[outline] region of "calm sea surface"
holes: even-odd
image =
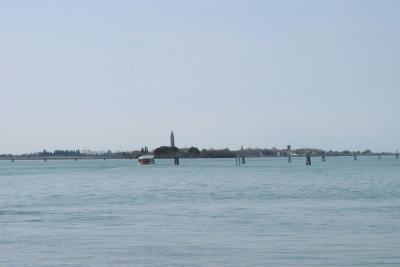
[[[127,160],[33,161],[0,161],[0,266],[177,266],[400,266],[400,161],[390,157],[360,157],[356,162],[350,157],[338,157],[322,162],[317,158],[312,158],[312,166],[305,166],[305,158],[295,158],[290,165],[285,158],[271,158],[249,159],[246,166],[235,166],[234,159],[217,159],[181,160],[181,166],[172,166],[172,160],[159,160],[155,166],[138,166],[136,162]]]

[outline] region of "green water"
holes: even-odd
[[[284,158],[249,158],[246,165],[235,166],[234,159],[212,159],[181,160],[181,166],[172,166],[172,160],[158,160],[154,166],[138,166],[136,161],[123,160],[39,161],[0,161],[0,266],[291,266],[400,266],[400,160],[384,156],[381,161],[374,157],[361,157],[356,161],[349,157],[337,157],[321,162],[319,158],[312,158],[312,166],[305,166],[305,158],[294,158],[291,164]]]

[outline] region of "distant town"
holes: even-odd
[[[245,148],[242,150],[230,150],[229,148],[219,149],[200,149],[196,147],[181,148],[166,146],[162,146],[150,151],[145,147],[139,150],[128,151],[124,152],[114,152],[110,150],[106,151],[91,151],[87,150],[83,151],[77,150],[56,150],[51,152],[46,150],[39,152],[27,154],[14,155],[14,154],[0,154],[0,160],[8,160],[53,159],[135,159],[145,154],[153,154],[157,158],[173,158],[176,154],[181,158],[234,158],[239,154],[249,157],[278,157],[289,156],[289,152],[292,157],[300,156],[304,156],[308,154],[312,156],[319,156],[323,155],[328,156],[347,156],[360,155],[371,156],[380,154],[383,155],[394,155],[395,153],[388,152],[380,153],[373,152],[369,149],[362,151],[351,151],[347,150],[341,151],[325,151],[320,149],[306,148],[293,149],[289,151],[287,148],[282,149],[274,148]]]
[[[150,154],[159,159],[168,158],[237,158],[240,154],[240,157],[269,157],[324,156],[355,156],[362,155],[366,156],[381,155],[396,155],[398,158],[398,150],[396,153],[388,152],[373,152],[369,149],[362,151],[352,151],[348,150],[340,151],[326,150],[311,148],[304,148],[292,149],[290,145],[283,149],[279,149],[274,147],[270,148],[243,148],[243,145],[240,150],[230,150],[229,148],[219,149],[210,148],[208,149],[200,149],[194,146],[186,148],[179,148],[175,146],[175,137],[173,131],[171,131],[170,138],[170,142],[169,146],[162,146],[150,151],[146,145],[139,150],[120,152],[114,152],[110,150],[106,151],[76,150],[55,150],[51,152],[44,149],[43,151],[34,153],[17,155],[11,154],[0,154],[0,160],[30,160],[41,159],[41,160],[60,159],[136,159],[141,156]]]

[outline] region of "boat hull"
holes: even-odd
[[[138,163],[141,165],[151,165],[155,163],[155,160],[151,158],[152,159],[148,158],[144,158],[146,159],[138,159]]]

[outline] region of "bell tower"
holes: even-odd
[[[172,130],[171,132],[170,137],[170,144],[171,148],[174,148],[175,146],[174,134]]]

